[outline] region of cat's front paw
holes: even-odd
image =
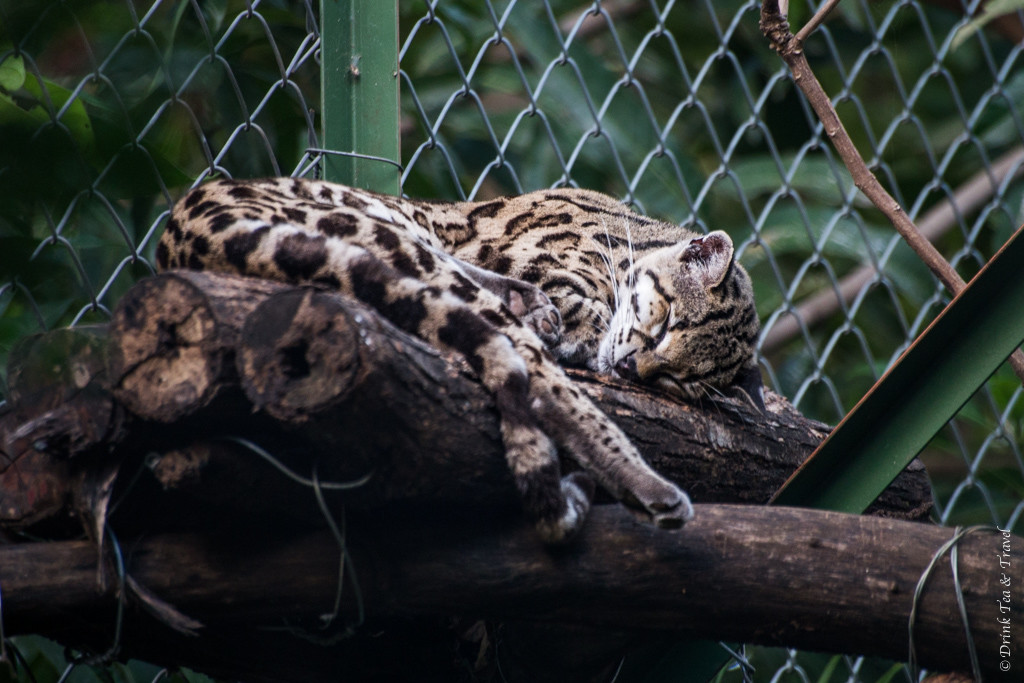
[[[550,300],[539,288],[524,282],[512,281],[508,295],[507,305],[520,321],[532,330],[548,348],[554,348],[561,339],[562,327],[562,322],[560,313]]]
[[[693,518],[694,510],[688,495],[669,481],[657,477],[648,479],[633,486],[623,500],[656,526],[663,529],[678,529]]]

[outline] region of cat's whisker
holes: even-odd
[[[635,253],[632,236],[631,228],[629,220],[625,220],[626,239],[627,253],[629,266],[628,275],[628,286],[630,291],[635,290],[635,280],[636,276],[635,267]]]
[[[713,393],[719,397],[724,398],[727,396],[722,390],[707,382],[702,380],[698,380],[692,384],[700,388],[705,394],[705,395],[710,397]]]
[[[613,298],[613,311],[618,309],[621,302],[621,290],[616,273],[616,267],[614,261],[614,255],[611,242],[611,238],[605,218],[602,215],[601,222],[604,229],[606,252],[599,252],[601,257],[604,262],[609,277]]]

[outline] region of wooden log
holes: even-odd
[[[269,296],[247,319],[238,354],[241,379],[251,401],[279,419],[303,424],[302,433],[327,459],[344,452],[352,465],[338,476],[351,477],[373,470],[382,473],[362,492],[368,500],[430,497],[458,501],[504,500],[511,481],[503,465],[503,452],[492,398],[475,381],[460,358],[443,355],[383,320],[376,312],[334,292],[293,290]],[[686,488],[697,502],[765,502],[829,432],[827,425],[802,417],[783,397],[767,391],[767,414],[739,401],[710,399],[695,403],[584,370],[568,371],[589,396],[630,438],[654,467]],[[871,511],[907,519],[926,519],[931,509],[930,485],[921,463],[914,463],[874,505]]]
[[[953,534],[953,530],[889,519],[788,508],[699,504],[695,520],[678,533],[667,532],[636,522],[619,506],[599,506],[575,544],[555,551],[543,546],[523,520],[456,514],[446,519],[397,512],[350,524],[350,547],[367,616],[378,624],[430,614],[473,614],[487,617],[589,625],[905,659],[908,655],[908,625],[918,583],[935,553]],[[267,660],[251,650],[248,629],[315,619],[332,605],[338,579],[339,546],[329,533],[300,536],[233,536],[230,543],[192,535],[144,537],[125,548],[128,575],[152,595],[205,624],[220,645],[220,674],[234,677],[272,679],[282,671],[263,668]],[[97,623],[105,598],[95,588],[95,548],[84,542],[0,546],[0,569],[7,633],[47,631],[55,625],[46,615],[61,611],[60,625]],[[958,548],[958,573],[972,634],[984,675],[995,675],[1004,659],[1017,663],[1024,655],[1024,639],[1004,639],[1001,618],[1014,625],[1024,621],[1024,600],[1004,599],[1005,581],[1016,587],[1024,578],[1024,538],[981,530],[962,538]],[[918,662],[933,670],[970,670],[968,648],[959,613],[948,555],[932,571],[916,604],[914,635]],[[189,664],[192,638],[147,654],[161,661]],[[337,680],[337,668],[319,671],[306,661],[305,680]],[[352,584],[345,583],[343,620],[354,615]],[[139,647],[127,629],[125,648]]]
[[[265,448],[285,465],[310,478],[315,467],[321,480],[348,480],[373,472],[371,481],[348,497],[349,505],[378,506],[397,500],[518,507],[518,499],[504,460],[494,403],[460,358],[442,354],[390,325],[373,311],[335,293],[213,274],[173,273],[140,284],[118,308],[112,328],[109,380],[99,364],[67,354],[71,362],[34,364],[79,369],[52,379],[23,362],[14,376],[18,404],[32,409],[2,418],[7,460],[21,465],[0,471],[0,514],[7,525],[22,526],[59,513],[66,506],[72,479],[86,461],[69,470],[68,457],[83,452],[107,453],[124,439],[122,454],[161,452],[159,483],[164,487],[195,492],[209,500],[238,503],[247,513],[260,504],[320,519],[308,488],[297,487],[247,449],[226,444],[220,437],[240,437]],[[828,427],[804,418],[770,391],[766,415],[729,399],[690,403],[585,371],[571,371],[571,377],[623,428],[653,465],[703,502],[764,502],[823,437]],[[913,519],[927,517],[931,494],[923,469],[912,466],[877,503],[876,512]],[[102,330],[52,332],[40,348],[77,348],[95,356]],[[123,424],[121,405],[102,389],[108,381],[128,407],[151,422]],[[152,421],[173,420],[156,430]],[[168,516],[181,513],[169,505]]]
[[[110,326],[110,374],[114,396],[132,413],[145,419],[171,423],[229,395],[228,408],[219,405],[220,410],[239,409],[230,389],[237,387],[234,365],[234,355],[239,333],[246,316],[267,294],[284,289],[285,285],[266,280],[188,271],[176,271],[142,280],[127,292],[115,309]]]
[[[373,471],[371,482],[349,498],[355,503],[407,499],[513,504],[518,501],[504,458],[497,413],[491,395],[480,385],[460,357],[441,353],[390,324],[371,309],[345,296],[306,288],[269,296],[247,319],[238,354],[243,387],[252,402],[286,425],[300,425],[306,458],[297,458],[285,451],[281,455],[309,472],[310,462],[318,460],[323,476],[349,480]]]
[[[352,318],[339,297],[310,288],[285,290],[262,301],[247,318],[239,341],[238,362],[243,387],[254,406],[281,420],[301,422],[344,399],[355,384],[365,380],[365,366],[372,361],[367,355],[377,352],[366,339],[372,332],[362,330],[362,324],[372,325],[356,312],[357,319]],[[379,353],[388,352],[386,346]]]
[[[112,438],[118,426],[119,415],[109,394],[105,389],[107,364],[107,326],[85,326],[74,329],[62,329],[27,336],[15,345],[8,359],[8,381],[10,406],[17,424],[16,428],[5,431],[0,447],[15,460],[34,451],[64,458],[74,457],[93,449],[100,443]]]
[[[568,370],[569,374],[592,400],[623,429],[651,465],[685,487],[696,502],[765,503],[831,430],[829,426],[805,417],[783,397],[770,390],[765,391],[766,413],[760,413],[741,401],[709,398],[699,402],[691,402],[649,390],[641,386],[579,370]],[[890,485],[868,509],[866,513],[910,520],[928,520],[932,507],[931,488],[924,465],[915,459]]]
[[[94,325],[34,334],[20,339],[11,350],[8,359],[8,401],[18,409],[40,413],[60,406],[95,381],[103,382],[107,364],[106,347],[107,326]]]

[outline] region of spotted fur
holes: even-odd
[[[226,271],[296,283],[315,283],[345,292],[369,304],[400,327],[434,345],[461,353],[496,399],[507,460],[528,511],[545,541],[560,542],[580,528],[594,488],[581,473],[561,477],[556,451],[559,446],[613,495],[646,513],[659,527],[679,527],[693,515],[686,495],[648,467],[622,432],[571,384],[547,351],[562,360],[688,393],[696,386],[725,388],[751,373],[757,326],[748,277],[732,259],[732,243],[723,232],[702,236],[634,214],[611,198],[590,191],[555,190],[477,203],[436,203],[405,200],[323,182],[298,179],[211,182],[191,192],[177,204],[156,252],[160,267]]]

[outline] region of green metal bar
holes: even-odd
[[[325,160],[325,179],[391,194],[399,194],[400,177],[398,47],[398,19],[397,0],[321,0],[321,99],[323,143],[327,150],[356,154],[361,156],[327,154]]]
[[[885,374],[776,494],[772,504],[812,507],[855,513],[863,512],[1024,340],[1024,227],[1016,233]]]

